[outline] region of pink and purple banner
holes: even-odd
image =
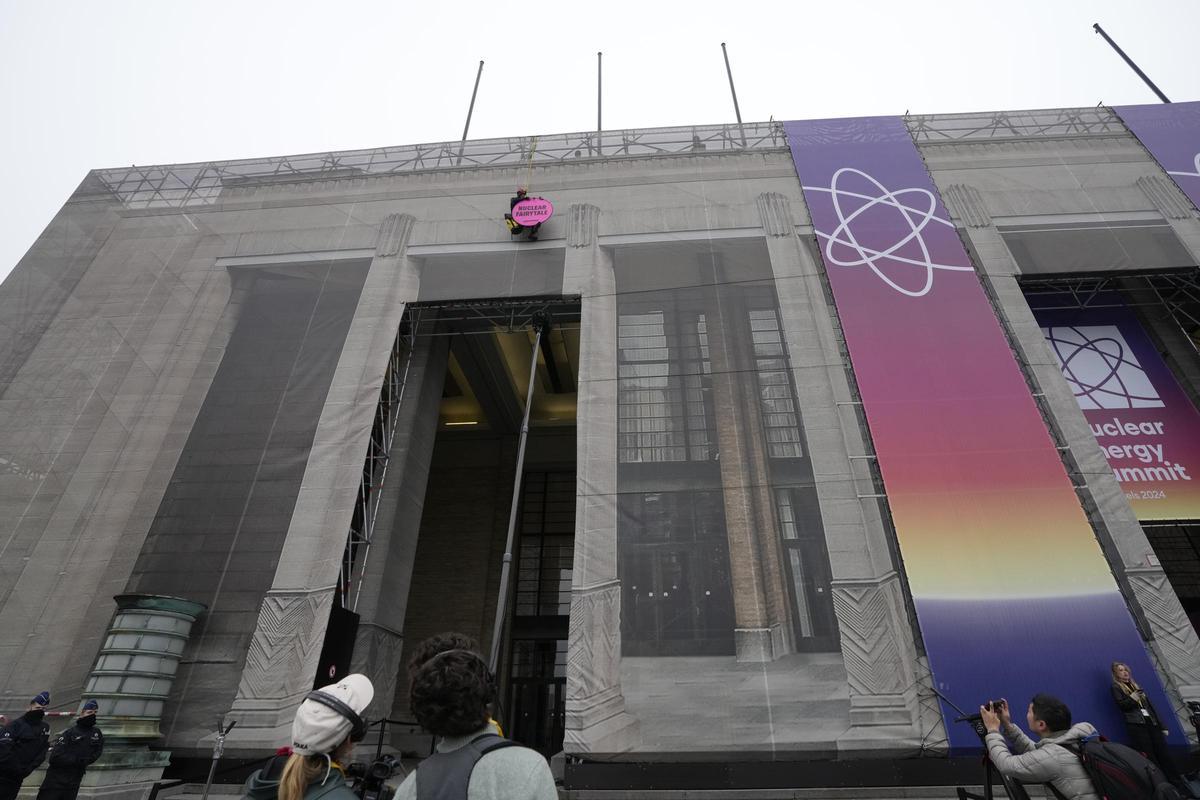
[[[1141,638],[969,258],[903,121],[892,116],[860,119],[788,122],[785,126],[846,339],[887,494],[923,639],[938,690],[963,707],[974,707],[994,696],[1005,696],[1021,709],[1036,692],[1056,693],[1072,707],[1076,719],[1091,721],[1112,737],[1124,734],[1122,719],[1109,694],[1111,660],[1127,661],[1160,709],[1170,708]],[[978,748],[979,740],[944,707],[952,748]]]
[[[1102,294],[1090,298],[1094,308],[1061,308],[1063,299],[1047,294],[1029,298],[1046,339],[1094,434],[1139,520],[1200,519],[1200,414],[1180,386],[1131,308],[1116,294]]]
[[[1116,113],[1196,207],[1200,209],[1200,101],[1192,102],[1114,107]]]

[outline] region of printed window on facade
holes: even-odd
[[[705,314],[675,307],[618,315],[618,459],[622,463],[709,461],[716,459],[716,446],[712,416],[711,374]]]
[[[739,486],[765,479],[775,488],[756,497],[753,517],[776,527],[783,563],[770,569],[782,569],[795,642],[799,649],[823,650],[837,648],[828,555],[805,449],[797,399],[776,299],[769,287],[736,287],[719,296],[710,289],[688,289],[625,300],[618,316],[618,376],[619,464],[627,465],[620,504],[619,546],[623,592],[623,650],[627,655],[720,654],[732,652],[736,624],[731,587],[730,542],[723,485]],[[722,461],[721,439],[736,447],[732,461]],[[745,459],[763,459],[757,467]]]
[[[749,322],[762,407],[763,419],[769,457],[774,458],[799,458],[804,456],[799,418],[778,313],[773,309],[749,310]]]

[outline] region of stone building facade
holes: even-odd
[[[96,689],[117,595],[177,596],[202,604],[161,711],[159,747],[199,758],[210,745],[215,715],[238,721],[228,747],[247,757],[286,743],[293,712],[333,652],[376,683],[372,718],[407,715],[402,664],[407,646],[444,626],[464,629],[490,648],[525,386],[518,349],[531,308],[552,307],[560,328],[558,357],[541,355],[538,396],[571,410],[535,416],[524,472],[539,475],[538,518],[527,477],[519,538],[537,536],[539,559],[520,555],[500,670],[507,703],[543,749],[627,761],[883,758],[946,753],[947,739],[859,393],[809,214],[781,126],[772,123],[548,136],[232,162],[92,171],[0,289],[0,458],[0,710],[11,713],[42,688],[69,705]],[[1200,642],[1184,608],[1197,609],[1200,535],[1194,521],[1175,520],[1169,530],[1139,522],[1049,349],[1028,300],[1031,289],[1120,291],[1130,299],[1185,392],[1200,392],[1194,321],[1200,222],[1196,209],[1110,109],[917,116],[905,120],[1002,324],[1176,712],[1200,696]],[[537,242],[514,241],[500,219],[517,184],[555,204]],[[456,397],[474,396],[487,419],[455,423],[447,410]],[[551,530],[552,489],[567,480],[573,505]],[[330,621],[354,620],[350,644],[331,646]],[[1064,230],[1082,245],[1053,245]]]

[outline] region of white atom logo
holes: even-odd
[[[1194,157],[1194,172],[1178,171],[1173,171],[1169,170],[1167,174],[1183,177],[1196,177],[1200,178],[1200,151]]]
[[[1080,406],[1083,410],[1146,408],[1161,407],[1165,405],[1120,330],[1112,325],[1093,326],[1061,326],[1043,327],[1043,333],[1059,362],[1060,368]]]
[[[933,222],[953,228],[953,223],[935,215],[936,201],[932,192],[919,188],[906,188],[892,192],[867,172],[844,166],[835,172],[828,188],[804,186],[805,191],[829,193],[839,224],[832,233],[816,232],[826,242],[824,251],[827,262],[836,266],[851,267],[867,266],[883,281],[898,292],[911,297],[922,297],[931,291],[935,270],[972,272],[973,266],[942,264],[933,260],[922,232]],[[867,212],[877,208],[892,209],[902,217],[908,228],[907,234],[882,249],[863,244],[855,231],[854,222]],[[924,270],[924,285],[919,289],[910,289],[893,281],[881,267],[891,262]],[[878,192],[869,194],[844,189],[841,185],[845,176],[857,176],[872,185]],[[899,252],[911,243],[918,249],[920,257],[909,248],[909,256]],[[873,232],[880,229],[871,225]]]

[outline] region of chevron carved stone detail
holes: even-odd
[[[901,677],[899,647],[892,627],[888,597],[879,585],[853,587],[839,586],[833,588],[833,600],[841,637],[841,647],[851,692],[867,695],[875,695],[899,693],[908,689]]]
[[[319,656],[333,599],[332,590],[316,593],[268,593],[262,604],[239,687],[238,696],[245,699],[283,699],[297,694],[310,687]]]
[[[573,591],[568,640],[567,681],[567,702],[582,701],[614,688],[618,682],[620,655],[620,620],[619,616],[620,584],[614,581],[598,588]]]
[[[1166,668],[1178,685],[1200,688],[1200,640],[1185,613],[1164,572],[1160,570],[1130,570],[1127,574],[1136,597],[1144,612],[1153,634],[1156,648],[1166,663]],[[1183,698],[1190,700],[1200,700],[1199,695]]]

